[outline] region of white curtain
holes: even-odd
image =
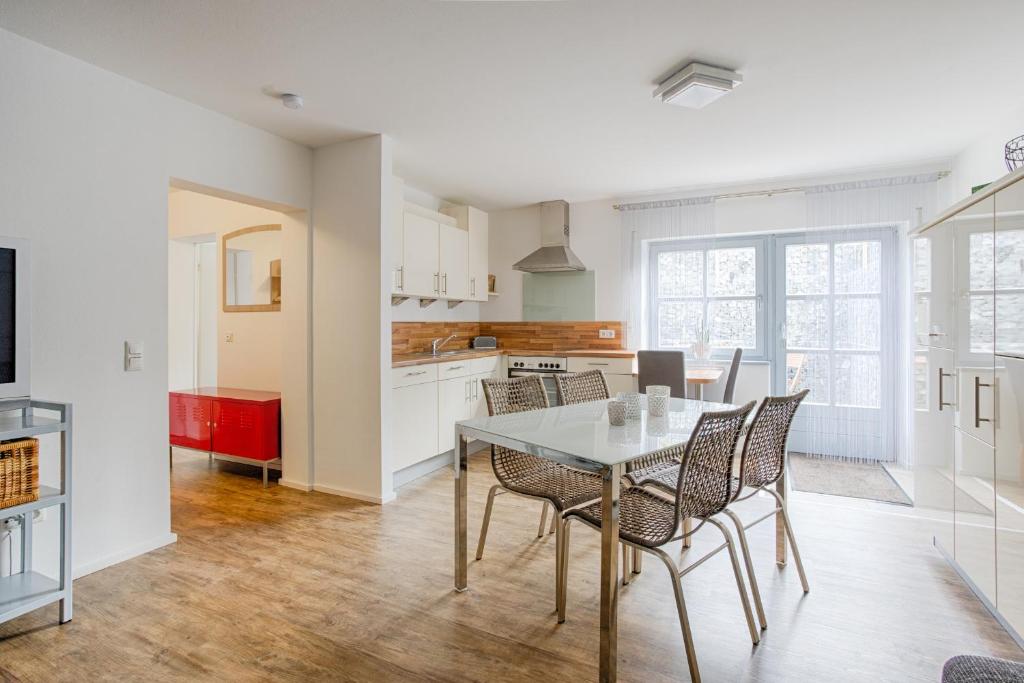
[[[806,209],[803,227],[767,233],[765,267],[770,276],[765,302],[772,312],[765,330],[767,356],[772,360],[773,394],[811,387],[813,400],[805,411],[792,449],[832,457],[886,461],[909,467],[914,391],[913,332],[909,296],[911,282],[908,231],[937,213],[939,173],[786,189],[790,204],[795,191],[803,193]],[[623,295],[628,344],[635,348],[651,348],[647,283],[651,243],[676,238],[717,237],[715,201],[727,195],[710,196],[621,206]]]
[[[678,238],[712,235],[715,229],[714,206],[711,196],[695,199],[677,200],[622,207],[622,246],[623,300],[625,304],[627,343],[634,348],[649,348],[646,330],[646,290],[644,279],[646,275],[647,249],[651,241]]]

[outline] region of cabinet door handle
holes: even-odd
[[[404,266],[398,266],[397,273],[399,278],[398,285],[398,289],[404,291]]]
[[[933,332],[932,333],[928,333],[927,337],[942,337],[946,336],[946,333]]]
[[[443,273],[442,278],[442,292],[447,295],[447,273]]]
[[[954,376],[953,373],[945,373],[943,368],[939,366],[938,371],[938,410],[942,411],[944,407],[953,407],[954,404],[950,402],[944,402],[943,386],[944,382],[943,383],[944,378],[950,378]]]
[[[423,371],[409,372],[405,373],[405,376],[409,377],[410,376],[415,376],[427,374],[427,371]]]
[[[606,366],[610,365],[609,363],[605,362],[588,362],[588,365],[593,366]]]
[[[975,374],[974,389],[975,415],[975,427],[976,429],[980,428],[982,422],[991,422],[992,420],[988,418],[984,418],[980,417],[980,389],[983,387],[991,388],[994,384],[981,382],[981,377]]]
[[[471,388],[471,383],[469,379],[464,382],[464,401],[468,402],[471,398],[472,393]]]
[[[434,283],[433,290],[436,294],[440,292],[440,273],[434,272]]]
[[[476,291],[475,284],[476,280],[475,277],[471,277],[470,280],[470,292],[471,296],[476,296]]]
[[[461,365],[456,365],[458,366],[450,366],[447,371],[452,371],[462,369],[465,367]]]

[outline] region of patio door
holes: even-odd
[[[894,232],[885,230],[787,235],[776,237],[776,323],[778,331],[774,367],[775,393],[791,393],[806,388],[811,390],[793,424],[789,445],[791,451],[836,457],[886,461],[894,460],[894,389],[896,334]]]

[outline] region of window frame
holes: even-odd
[[[702,320],[707,321],[709,303],[713,301],[753,301],[755,308],[755,348],[743,350],[744,360],[768,361],[769,357],[766,341],[770,323],[765,298],[768,286],[769,253],[772,235],[749,236],[701,237],[654,241],[649,242],[647,258],[648,271],[646,311],[648,337],[646,347],[654,349],[687,350],[687,347],[660,347],[658,311],[660,302],[702,301]],[[755,291],[754,295],[732,296],[709,296],[708,291],[708,251],[753,247],[755,254]],[[660,297],[658,291],[658,258],[661,254],[681,251],[701,251],[703,265],[702,296]],[[732,356],[733,348],[719,348],[712,352],[711,359],[726,359]]]

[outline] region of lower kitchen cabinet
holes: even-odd
[[[392,469],[397,471],[454,449],[454,428],[456,422],[486,415],[487,411],[481,380],[498,376],[500,357],[489,357],[450,361],[393,369],[392,382]]]
[[[425,383],[392,389],[392,407],[393,417],[392,424],[393,470],[399,470],[436,455],[438,451],[438,394],[436,381],[431,380]]]
[[[569,357],[567,363],[568,371],[574,373],[597,369],[603,371],[609,390],[610,394],[613,398],[620,392],[631,393],[637,391],[637,381],[634,372],[634,359],[619,357]]]

